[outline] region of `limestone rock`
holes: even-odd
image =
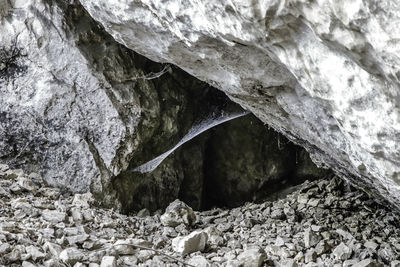
[[[161,223],[165,226],[169,226],[173,227],[177,226],[182,223],[188,226],[189,226],[195,223],[196,219],[196,217],[192,209],[187,205],[181,201],[177,199],[169,205],[166,209],[165,213],[160,217]]]
[[[61,212],[54,210],[43,210],[42,212],[42,216],[44,220],[54,223],[57,223],[62,222],[66,220],[67,216],[65,212]]]
[[[354,267],[380,267],[384,265],[382,264],[381,264],[372,259],[367,259],[363,260],[351,266]]]
[[[61,260],[66,264],[74,265],[76,263],[80,261],[84,258],[84,254],[81,251],[74,247],[69,247],[71,248],[67,248],[62,251],[59,256],[60,260]]]
[[[113,256],[104,256],[102,259],[100,266],[101,267],[116,267],[117,265],[116,258]]]
[[[177,237],[172,240],[172,246],[173,250],[184,255],[194,252],[198,251],[202,251],[205,249],[207,242],[208,238],[207,234],[203,231],[195,231],[190,234],[186,236],[181,237]]]
[[[314,246],[318,244],[321,239],[320,235],[319,234],[315,232],[310,229],[306,229],[304,233],[304,243],[307,249]]]
[[[121,255],[131,255],[135,254],[135,248],[136,247],[129,245],[131,243],[127,240],[118,240],[113,246],[120,256]]]
[[[352,254],[352,249],[342,242],[333,250],[333,255],[337,258],[341,260],[345,260],[350,258]]]
[[[210,267],[212,266],[209,262],[204,256],[198,255],[193,257],[188,261],[188,264],[190,264],[197,267]]]
[[[399,161],[397,136],[399,132],[398,95],[400,65],[398,40],[400,19],[398,2],[390,0],[363,0],[355,2],[322,0],[309,2],[300,0],[256,2],[250,0],[230,2],[205,0],[184,2],[173,0],[162,2],[153,0],[136,2],[97,0],[81,0],[87,11],[120,43],[158,62],[169,62],[175,64],[194,76],[226,92],[234,100],[250,110],[264,121],[310,151],[315,162],[328,165],[357,184],[379,193],[396,205],[400,204]]]
[[[83,208],[85,209],[90,208],[91,204],[93,204],[94,200],[92,194],[88,192],[89,193],[81,194],[75,194],[74,197],[72,204],[73,205],[77,207]]]
[[[44,259],[46,255],[42,252],[37,247],[33,246],[29,246],[27,247],[26,248],[26,253],[30,254],[31,257],[34,261]]]
[[[248,249],[250,250],[246,250],[240,254],[239,254],[237,258],[241,263],[244,267],[250,267],[254,266],[258,267],[262,265],[263,262],[266,257],[265,252],[261,249]]]

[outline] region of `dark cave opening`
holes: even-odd
[[[154,171],[147,173],[141,173],[128,171],[119,176],[114,182],[114,186],[117,190],[119,199],[123,207],[123,212],[127,213],[145,208],[151,211],[163,209],[171,202],[178,198],[196,210],[206,210],[216,207],[223,207],[230,208],[239,206],[250,201],[257,202],[267,199],[272,199],[282,196],[294,186],[308,180],[312,180],[326,176],[330,171],[315,167],[305,149],[295,145],[263,123],[255,115],[250,114],[222,124],[208,130],[184,144],[165,159]],[[180,129],[180,133],[172,139],[166,140],[150,138],[151,145],[143,147],[143,152],[130,164],[132,169],[156,157],[172,147],[184,136],[189,127],[202,118],[206,118],[211,113],[222,109],[226,112],[241,110],[240,106],[230,100],[225,94],[218,90],[208,86],[202,88],[201,93],[197,90],[187,92],[189,100],[183,110],[190,114],[183,115],[176,123],[185,126]],[[167,140],[169,145],[164,147],[164,151],[156,150],[154,144]],[[156,138],[166,133],[155,133]]]

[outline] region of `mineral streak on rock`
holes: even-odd
[[[328,165],[357,184],[381,194],[399,207],[400,194],[399,178],[400,168],[399,142],[400,122],[399,112],[400,46],[399,42],[400,30],[400,2],[391,0],[329,1],[276,0],[260,1],[214,1],[146,0],[130,1],[80,0],[92,17],[99,21],[118,42],[156,61],[173,63],[195,76],[226,92],[232,99],[251,111],[261,119],[307,149],[316,163]]]

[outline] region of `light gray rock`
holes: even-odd
[[[114,243],[113,248],[117,251],[119,255],[131,255],[135,254],[135,250],[136,248],[134,246],[130,245],[130,241],[128,240],[119,240]]]
[[[309,228],[304,231],[304,243],[306,248],[309,248],[314,246],[318,244],[321,239],[319,233],[313,231]]]
[[[44,244],[44,248],[46,252],[47,251],[56,259],[58,259],[60,254],[62,250],[61,246],[57,244],[51,242],[47,242]]]
[[[367,248],[371,248],[369,249],[375,250],[377,249],[379,245],[372,241],[366,241],[364,244],[364,246]]]
[[[204,232],[207,233],[208,239],[208,243],[215,246],[222,246],[224,242],[223,236],[222,232],[217,229],[216,227],[212,226],[205,228]]]
[[[177,200],[173,201],[166,209],[165,213],[160,217],[161,223],[165,226],[169,226],[173,227],[177,226],[182,223],[189,226],[190,225],[194,224],[196,221],[196,217],[192,209],[187,205],[183,202],[177,199]]]
[[[63,222],[67,219],[67,215],[65,212],[61,212],[54,210],[43,210],[41,216],[42,214],[42,218],[47,221],[53,223],[58,223]]]
[[[32,179],[26,177],[20,176],[17,181],[19,186],[23,189],[30,192],[34,192],[35,193],[37,191],[38,187],[33,183]]]
[[[285,218],[285,215],[282,209],[276,209],[272,211],[270,217],[273,219],[277,219],[281,220]]]
[[[11,247],[9,243],[2,243],[0,246],[0,255],[3,255],[11,251]]]
[[[338,259],[342,260],[346,260],[350,258],[353,252],[352,249],[342,242],[334,249],[332,253]]]
[[[305,263],[315,262],[317,257],[317,254],[314,249],[311,249],[307,251],[304,256],[305,258]]]
[[[23,261],[22,263],[22,267],[36,267],[36,265],[31,263],[32,262],[27,261]]]
[[[25,247],[26,253],[30,254],[31,257],[33,261],[44,259],[46,255],[42,252],[36,247],[31,245],[32,246]]]
[[[123,256],[119,257],[119,261],[117,262],[120,262],[126,266],[137,266],[138,260],[136,256],[131,255],[129,256]]]
[[[285,259],[281,261],[280,262],[280,266],[285,267],[283,266],[288,267],[297,267],[298,265],[296,261],[294,260],[296,259]]]
[[[205,248],[207,243],[208,237],[207,233],[203,232],[205,231],[195,231],[190,234],[186,236],[181,237],[177,237],[172,240],[172,247],[174,251],[182,254],[183,255],[198,251],[203,251]]]
[[[356,263],[353,265],[351,266],[354,267],[380,267],[384,265],[382,264],[381,264],[372,259],[366,259],[361,261],[360,261]]]
[[[67,248],[62,251],[59,256],[60,260],[61,260],[66,264],[74,265],[76,263],[80,261],[84,258],[84,254],[78,249],[74,247],[69,247],[71,248]]]
[[[66,241],[67,240],[69,245],[71,246],[79,244],[83,244],[87,239],[88,241],[89,235],[85,234],[80,234],[82,235],[75,235],[66,237]]]
[[[398,37],[400,33],[397,26],[400,21],[399,4],[390,0],[359,1],[355,3],[346,1],[269,1],[265,3],[255,3],[251,0],[228,3],[224,1],[197,1],[179,2],[171,0],[166,3],[153,0],[149,2],[141,1],[135,2],[96,0],[81,0],[87,11],[120,43],[156,61],[173,63],[196,77],[213,85],[229,94],[232,99],[250,110],[264,121],[311,151],[313,160],[321,165],[326,164],[348,178],[353,175],[353,181],[379,193],[397,206],[400,201],[400,188],[398,178],[400,172],[397,137],[399,131],[397,93],[400,82],[398,75],[400,68]]]
[[[316,251],[317,255],[321,255],[328,251],[329,251],[330,247],[330,246],[327,242],[326,240],[321,240],[315,247],[315,253]]]
[[[190,264],[197,267],[211,267],[212,265],[210,263],[204,256],[200,255],[196,255],[196,256],[190,258],[188,262],[188,264]]]
[[[72,205],[78,207],[85,209],[91,208],[90,207],[94,201],[93,195],[89,192],[88,193],[82,194],[75,194],[72,203]]]
[[[115,267],[117,266],[117,262],[115,257],[113,256],[104,256],[102,259],[100,266],[101,267]]]
[[[238,255],[237,258],[241,263],[244,267],[261,266],[263,262],[266,257],[264,250],[255,248],[256,249],[250,249],[246,250]]]

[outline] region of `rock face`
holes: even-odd
[[[1,100],[0,115],[0,158],[10,164],[22,166],[26,169],[42,171],[48,183],[55,186],[66,187],[76,192],[86,192],[92,187],[99,192],[110,176],[117,174],[123,166],[128,164],[126,155],[132,152],[137,146],[137,127],[140,121],[143,104],[139,104],[136,92],[129,89],[138,85],[143,88],[153,86],[145,81],[131,81],[129,77],[144,74],[132,62],[135,55],[127,50],[122,53],[116,53],[121,47],[115,44],[103,45],[113,40],[105,38],[83,11],[73,6],[49,4],[43,1],[12,1],[8,14],[1,17],[0,33],[2,40],[0,87]],[[13,56],[13,62],[4,65]],[[120,89],[121,84],[125,84],[125,90]]]
[[[87,10],[120,43],[156,61],[174,63],[189,73],[226,92],[232,99],[253,112],[258,117],[307,149],[316,163],[329,165],[344,177],[349,177],[356,183],[387,197],[394,205],[400,203],[399,134],[400,130],[399,115],[400,46],[399,42],[400,28],[399,2],[387,0],[379,1],[305,1],[299,0],[271,1],[180,1],[176,0],[160,1],[149,0],[133,1],[80,0]]]
[[[31,0],[27,1],[6,1],[0,5],[0,161],[25,170],[39,172],[48,185],[79,193],[91,191],[95,197],[106,205],[121,208],[127,212],[144,208],[152,210],[163,208],[178,197],[197,209],[204,207],[204,198],[219,193],[224,199],[218,201],[226,206],[225,199],[229,199],[234,207],[245,201],[255,199],[261,189],[289,177],[298,183],[303,179],[323,176],[325,172],[317,170],[310,161],[306,152],[291,145],[277,145],[276,134],[268,131],[266,126],[253,117],[242,119],[234,124],[221,127],[187,144],[168,158],[154,172],[147,174],[132,173],[132,169],[166,151],[182,137],[198,118],[212,111],[211,105],[230,105],[226,96],[175,67],[152,62],[120,44],[95,21],[77,1],[59,1]],[[20,179],[15,191],[32,190],[36,185]],[[48,213],[48,219],[63,221],[65,215]],[[247,165],[247,175],[240,174],[238,168]],[[80,212],[71,212],[76,220],[84,218]],[[240,136],[248,145],[235,144]],[[246,155],[246,159],[239,165],[240,155]],[[215,159],[210,163],[206,159],[215,154]],[[293,155],[294,150],[298,152],[299,157],[295,159]],[[211,182],[210,176],[216,177],[215,183]],[[277,159],[265,161],[272,155]],[[221,186],[228,181],[232,186]],[[258,145],[264,143],[263,151]]]

